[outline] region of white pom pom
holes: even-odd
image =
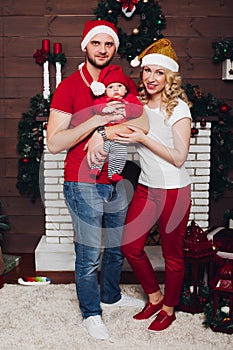
[[[134,58],[130,63],[131,66],[134,67],[134,68],[139,66],[140,65],[140,61],[138,60],[138,56]]]
[[[93,81],[90,86],[90,87],[92,91],[95,96],[100,96],[104,94],[106,89],[104,84],[100,82],[94,81]]]

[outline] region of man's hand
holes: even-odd
[[[97,132],[95,132],[89,140],[87,144],[85,145],[84,150],[87,150],[87,161],[90,168],[93,163],[97,165],[101,164],[106,158],[108,154],[108,153],[104,151],[103,147],[104,143],[102,136]]]

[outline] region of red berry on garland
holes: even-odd
[[[22,162],[26,164],[29,162],[29,158],[28,157],[24,157],[23,159],[22,157]]]
[[[200,123],[201,127],[206,127],[206,123],[205,119],[202,119]]]
[[[226,104],[222,104],[220,107],[220,112],[225,113],[229,111],[229,106]]]
[[[192,127],[191,130],[191,136],[194,136],[198,134],[199,132],[197,128],[196,127]]]

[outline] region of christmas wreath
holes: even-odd
[[[103,0],[98,2],[98,5],[94,12],[96,19],[101,19],[106,20],[115,24],[118,30],[119,34],[120,45],[118,51],[119,54],[125,57],[129,62],[138,55],[148,46],[158,39],[163,37],[160,31],[166,27],[166,20],[157,1],[151,0]],[[118,20],[119,16],[123,16],[128,22],[135,15],[140,17],[140,22],[139,26],[133,29],[132,33],[128,34],[123,31],[118,25]]]

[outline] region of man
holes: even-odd
[[[118,48],[119,42],[117,30],[113,24],[104,20],[86,21],[80,46],[85,53],[85,64],[80,66],[80,69],[60,83],[52,99],[47,134],[47,143],[49,150],[53,153],[57,153],[63,150],[68,150],[65,162],[64,177],[64,196],[71,215],[75,234],[75,246],[76,258],[75,267],[76,287],[80,308],[84,319],[83,323],[91,336],[97,339],[105,339],[109,337],[107,329],[102,320],[102,305],[109,306],[127,306],[140,307],[144,305],[143,301],[121,294],[119,283],[123,258],[120,247],[123,226],[127,209],[127,199],[123,182],[113,183],[108,179],[106,164],[98,179],[94,179],[90,176],[85,147],[91,134],[97,129],[102,137],[105,137],[104,128],[97,128],[111,122],[114,118],[110,115],[104,116],[93,115],[92,108],[95,96],[102,93],[98,91],[98,80],[101,70],[109,64]],[[100,291],[98,285],[98,268],[100,264],[102,237],[104,241],[100,279]],[[137,95],[137,89],[134,83],[130,80],[130,92]],[[113,120],[120,120],[119,116]]]

